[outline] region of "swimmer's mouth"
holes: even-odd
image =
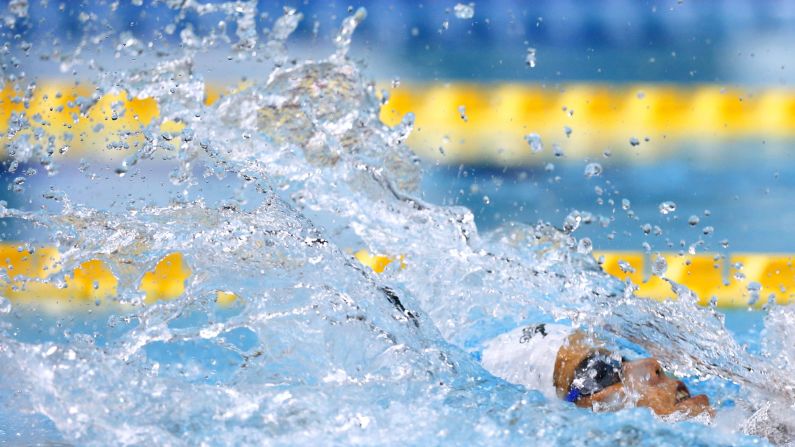
[[[689,392],[686,386],[680,382],[677,387],[676,393],[675,395],[676,399],[676,403],[680,403],[690,398],[691,397]]]

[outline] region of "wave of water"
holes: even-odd
[[[252,24],[257,2],[208,4],[191,1],[171,4],[183,14],[224,15],[236,23],[235,40],[218,31],[200,37],[186,27],[181,35],[183,49],[160,56],[157,65],[94,74],[98,92],[124,91],[131,97],[153,97],[161,115],[139,131],[143,142],[116,163],[113,194],[123,205],[99,206],[91,196],[52,191],[46,197],[47,207],[2,207],[2,218],[36,230],[36,243],[58,246],[62,272],[95,258],[107,263],[119,281],[117,297],[91,314],[53,319],[32,308],[3,300],[0,318],[0,422],[0,439],[14,440],[19,427],[37,426],[24,436],[87,445],[158,443],[170,445],[227,444],[468,444],[613,445],[758,444],[757,434],[780,444],[788,440],[795,381],[789,376],[795,357],[789,344],[795,312],[776,308],[767,319],[763,357],[752,356],[733,339],[714,310],[698,308],[687,290],[679,289],[680,301],[661,303],[634,297],[632,287],[604,274],[589,254],[578,252],[575,235],[581,219],[573,215],[563,226],[511,224],[481,235],[468,208],[436,206],[419,198],[420,165],[404,142],[414,127],[411,115],[393,129],[381,124],[375,86],[347,56],[354,29],[366,16],[362,9],[345,19],[330,57],[318,60],[291,60],[284,44],[302,17],[291,9],[275,22],[268,41],[260,42]],[[643,408],[598,414],[544,399],[539,393],[495,379],[478,365],[476,353],[484,340],[527,321],[564,320],[611,340],[628,355],[651,354],[698,390],[705,390],[719,407],[716,421],[662,421]],[[226,45],[234,58],[263,59],[252,85],[207,106],[203,102],[204,82],[192,63],[196,53]],[[173,251],[182,253],[193,273],[181,298],[145,307],[139,287],[142,272]],[[153,163],[175,165],[168,178],[149,179],[180,190],[163,205],[128,201],[128,186]],[[58,158],[35,140],[22,139],[8,147],[12,161],[56,166]],[[356,262],[349,250],[362,248],[403,258],[378,276]],[[221,200],[212,199],[201,190],[206,179],[223,179],[234,187]],[[239,299],[229,308],[215,305],[217,291],[233,292]],[[163,121],[180,121],[185,129],[174,134],[159,131]],[[89,65],[77,51],[63,66]],[[86,113],[97,97],[82,101]]]

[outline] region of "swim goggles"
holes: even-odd
[[[622,361],[613,357],[600,353],[592,353],[580,362],[575,370],[574,377],[567,393],[565,400],[569,402],[576,402],[580,397],[592,395],[614,384],[621,382],[621,377]]]

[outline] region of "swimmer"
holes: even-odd
[[[510,382],[538,390],[550,398],[559,398],[584,408],[591,408],[597,411],[613,411],[632,406],[648,407],[659,416],[677,414],[692,417],[705,413],[710,416],[715,415],[705,395],[691,396],[687,387],[680,381],[666,375],[655,358],[647,358],[629,361],[611,352],[588,338],[585,334],[557,324],[540,324],[519,328],[487,342],[482,354],[482,364],[489,372]]]

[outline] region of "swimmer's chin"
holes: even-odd
[[[675,413],[681,413],[691,418],[701,416],[706,416],[713,419],[715,415],[715,411],[711,406],[708,397],[702,394],[682,399],[679,400],[675,406]]]
[[[715,417],[715,410],[711,407],[708,397],[704,395],[691,396],[685,386],[681,382],[674,397],[674,400],[662,405],[638,405],[636,400],[626,394],[622,386],[618,385],[602,391],[577,403],[581,407],[588,407],[597,412],[613,412],[636,407],[647,408],[654,414],[664,420],[671,422],[693,419],[707,424]]]

